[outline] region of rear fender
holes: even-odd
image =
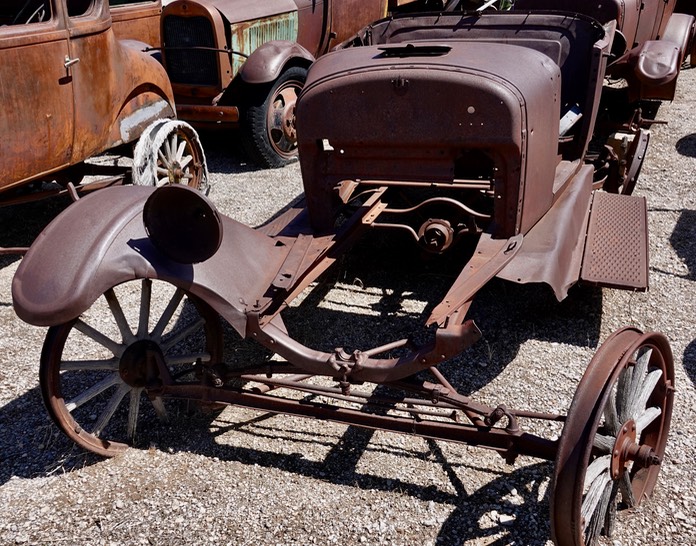
[[[295,42],[278,40],[264,43],[252,53],[242,66],[239,75],[244,82],[250,84],[262,84],[269,83],[277,79],[288,64],[307,67],[315,60],[314,56],[306,49]]]
[[[246,331],[246,302],[253,302],[262,297],[285,259],[287,248],[255,230],[226,217],[222,217],[225,236],[217,253],[204,262],[194,265],[178,263],[168,258],[154,246],[144,227],[142,213],[145,202],[155,188],[127,186],[103,189],[76,202],[55,219],[39,236],[22,261],[13,280],[12,293],[15,311],[22,320],[37,326],[52,326],[73,320],[82,314],[109,288],[131,280],[146,278],[164,280],[204,300],[226,319],[242,336]]]

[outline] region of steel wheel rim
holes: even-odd
[[[128,448],[137,431],[137,425],[145,406],[162,420],[167,421],[167,411],[163,400],[152,387],[156,384],[170,384],[177,380],[171,373],[190,367],[186,376],[190,379],[194,372],[193,363],[199,359],[215,363],[220,361],[222,348],[221,334],[218,317],[209,306],[177,288],[157,320],[151,321],[151,280],[141,280],[142,290],[137,329],[127,320],[112,289],[105,291],[104,299],[123,338],[116,341],[80,318],[50,329],[44,344],[41,361],[40,380],[43,399],[50,416],[62,431],[79,446],[100,455],[109,457],[119,454]],[[64,357],[67,342],[75,332],[104,349],[101,354],[111,353],[111,358],[87,358],[79,360]],[[151,350],[155,359],[157,351],[152,344],[157,345],[166,364],[164,372],[150,378],[139,377],[137,371],[152,370],[158,363],[149,363],[142,367],[137,364],[129,368],[124,361],[141,351]],[[187,300],[191,303],[188,313],[200,317],[169,329],[171,321]],[[176,350],[187,346],[194,336],[201,336],[201,330],[205,350],[195,353],[177,354]],[[126,378],[132,370],[136,371],[134,379]],[[119,434],[117,439],[111,436],[114,430]],[[149,400],[143,400],[143,395],[148,395]]]
[[[612,437],[606,415],[611,413],[611,400],[617,397],[622,384],[626,384],[627,370],[636,371],[640,359],[648,372],[635,383],[633,392],[649,391],[644,408],[637,405],[633,411],[659,407],[659,415],[644,415],[643,430],[636,435],[640,446],[652,448],[656,457],[662,459],[668,436],[672,410],[674,377],[672,355],[667,341],[660,333],[643,334],[633,329],[624,329],[611,336],[593,359],[576,393],[559,444],[551,503],[552,536],[556,544],[578,546],[594,544],[601,530],[611,532],[618,497],[627,505],[636,506],[653,491],[660,469],[660,464],[648,464],[645,459],[632,459],[615,452],[616,448],[631,447],[630,435],[623,432],[624,426],[632,421],[627,413],[622,416],[623,422],[613,428],[616,435]],[[594,396],[589,387],[601,381],[603,386]],[[613,459],[620,472],[615,478],[611,476]],[[590,407],[589,419],[585,413],[583,424],[580,409]],[[650,381],[656,380],[655,387],[650,389]],[[657,370],[661,373],[654,373],[648,381],[649,374]]]
[[[302,82],[295,80],[289,80],[281,85],[273,94],[270,100],[267,117],[267,130],[269,142],[277,154],[285,159],[293,158],[297,149],[297,140],[295,128],[295,104],[303,86]]]

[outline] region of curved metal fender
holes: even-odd
[[[122,53],[117,71],[122,82],[127,82],[128,95],[122,98],[123,102],[117,112],[109,133],[110,147],[135,141],[150,124],[159,119],[176,117],[173,91],[167,74],[164,68],[155,57],[144,53],[149,46],[142,42],[134,40],[119,40]]]
[[[277,79],[289,61],[293,60],[297,61],[299,65],[307,67],[316,60],[307,49],[295,42],[277,40],[264,43],[253,52],[241,67],[239,75],[246,84],[262,84],[271,82]]]
[[[184,289],[206,301],[242,335],[246,332],[246,302],[253,302],[263,296],[286,257],[289,248],[248,227],[222,215],[225,236],[217,253],[205,262],[193,265],[177,263],[163,255],[150,241],[142,221],[142,212],[145,201],[156,188],[127,186],[103,189],[72,204],[41,233],[22,261],[13,279],[12,294],[15,311],[22,320],[38,326],[52,326],[72,320],[84,312],[109,288],[127,281],[144,278],[159,279]]]

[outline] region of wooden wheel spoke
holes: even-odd
[[[119,329],[124,343],[128,343],[132,341],[134,337],[132,331],[124,314],[120,304],[113,289],[109,289],[103,294],[106,300],[110,310]]]
[[[120,356],[124,349],[124,345],[113,340],[104,334],[100,332],[91,326],[85,323],[82,319],[78,319],[75,324],[75,329],[88,337],[100,345],[108,349],[116,356]]]
[[[158,321],[151,334],[153,338],[159,340],[161,337],[166,327],[169,323],[182,300],[185,294],[181,288],[177,288]]]
[[[630,384],[627,390],[627,398],[624,406],[625,412],[622,416],[623,421],[633,418],[635,414],[636,405],[644,382],[647,374],[648,366],[652,351],[649,349],[642,353],[636,361],[631,379]]]
[[[92,360],[63,360],[60,367],[61,371],[118,371],[119,367],[119,358],[110,358],[112,359]]]
[[[604,453],[611,451],[613,447],[616,440],[615,436],[599,434],[600,433],[596,434],[594,439],[593,446],[598,449]]]
[[[649,373],[642,383],[637,397],[633,404],[631,416],[636,420],[645,411],[650,397],[662,376],[662,370],[656,369]]]
[[[634,507],[637,503],[634,495],[629,472],[628,470],[625,470],[619,480],[619,489],[621,493],[624,502],[628,508]]]
[[[99,436],[114,415],[124,397],[131,391],[131,387],[123,382],[109,400],[104,409],[101,413],[92,431],[95,436]]]
[[[149,319],[151,308],[151,295],[152,281],[149,279],[143,279],[141,285],[141,298],[139,314],[139,320],[137,334],[137,338],[144,338],[148,333],[149,323]]]
[[[586,526],[589,525],[593,517],[597,513],[597,508],[600,504],[607,488],[611,491],[612,481],[607,464],[594,478],[591,482],[582,503],[581,516],[585,522]]]
[[[137,422],[139,411],[142,389],[141,387],[130,391],[130,399],[127,430],[127,436],[130,440],[134,438],[137,426]]]
[[[202,327],[205,321],[201,318],[178,331],[174,333],[164,341],[163,339],[162,347],[164,354],[168,351],[175,345],[180,341],[184,339]]]
[[[171,167],[171,163],[168,157],[160,150],[157,152],[159,160],[160,161],[164,168],[169,168]]]
[[[169,418],[162,397],[158,397],[151,398],[151,402],[160,421],[165,423],[169,422]]]
[[[180,166],[182,170],[186,168],[192,161],[193,160],[193,156],[192,155],[188,155],[186,156],[181,158],[180,162]]]
[[[71,412],[110,388],[119,384],[123,384],[121,379],[118,373],[114,373],[109,375],[82,392],[78,395],[65,403],[65,406],[68,412]]]
[[[645,410],[636,420],[636,433],[637,437],[640,437],[640,434],[656,419],[662,414],[662,410],[657,407],[650,407]]]
[[[187,142],[186,141],[182,139],[178,146],[176,153],[176,160],[180,162],[180,164],[182,160],[187,146]]]

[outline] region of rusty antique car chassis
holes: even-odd
[[[184,185],[108,188],[77,201],[45,229],[22,261],[13,282],[13,302],[20,319],[49,328],[41,356],[40,380],[43,399],[53,420],[76,444],[106,457],[118,454],[136,440],[137,424],[156,415],[168,419],[167,400],[182,399],[229,404],[471,444],[495,450],[511,463],[520,453],[556,461],[551,494],[551,531],[558,545],[591,544],[612,529],[617,504],[634,507],[653,491],[665,451],[674,397],[673,357],[665,336],[626,327],[611,335],[592,358],[566,415],[481,404],[458,392],[437,366],[461,354],[482,336],[468,314],[474,296],[494,277],[521,283],[546,282],[560,300],[576,282],[639,290],[647,289],[647,206],[644,198],[631,195],[648,140],[634,113],[618,120],[610,137],[617,167],[605,170],[588,156],[589,145],[611,127],[602,105],[604,76],[611,71],[643,70],[650,59],[631,66],[631,47],[613,19],[602,22],[581,14],[531,11],[490,14],[441,13],[391,18],[375,23],[313,65],[297,106],[298,143],[306,200],[255,230],[221,214],[204,194]],[[423,322],[406,337],[370,348],[320,350],[298,339],[286,312],[350,248],[376,231],[401,236],[399,251],[448,256],[461,266],[457,277]],[[271,352],[239,360],[224,350],[220,317],[244,340],[251,340]],[[626,77],[628,95],[670,93],[678,71],[652,80],[650,90]],[[524,421],[562,421],[564,430],[558,440],[525,431]],[[680,64],[689,39],[683,39],[673,59]],[[677,41],[651,46],[662,52]],[[693,17],[682,28],[691,36]]]

